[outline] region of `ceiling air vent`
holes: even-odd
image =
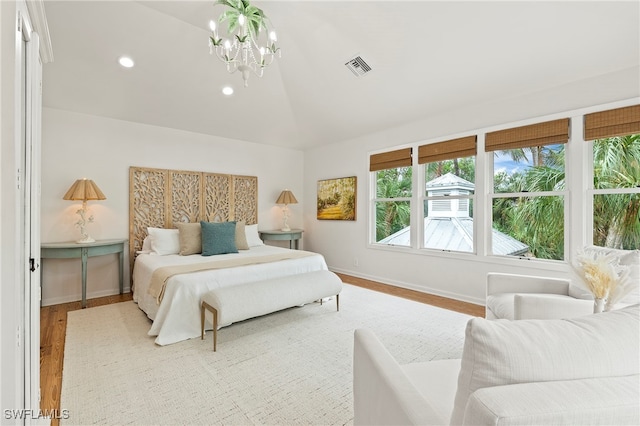
[[[364,75],[371,71],[371,67],[359,56],[357,56],[345,63],[345,65],[348,69],[352,71],[355,76],[359,77]]]

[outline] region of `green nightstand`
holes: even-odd
[[[111,240],[102,240],[89,243],[63,242],[65,243],[41,243],[41,258],[60,259],[77,258],[81,259],[82,287],[82,308],[86,308],[87,259],[91,257],[117,253],[119,254],[119,290],[121,295],[123,292],[124,250],[128,240],[124,239],[115,239]],[[41,275],[43,269],[41,267]]]
[[[299,229],[292,229],[289,231],[275,230],[259,231],[260,238],[264,241],[268,240],[285,241],[289,241],[290,249],[299,249],[299,241],[302,237],[303,230]]]

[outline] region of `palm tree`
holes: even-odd
[[[529,157],[531,157],[533,167],[541,166],[541,165],[545,164],[545,160],[550,150],[544,146],[531,146],[533,147],[528,147],[497,151],[495,154],[496,156],[500,153],[510,156],[513,161],[520,162],[528,162]]]
[[[410,203],[407,201],[386,201],[376,203],[376,242],[409,225],[410,217]],[[387,199],[398,198],[411,197],[412,193],[412,167],[402,167],[399,168],[383,170],[377,172],[376,190],[376,198],[383,198]]]
[[[509,207],[507,214],[511,236],[529,245],[531,253],[537,258],[561,260],[564,256],[564,203],[562,198],[558,196],[540,196],[531,198],[522,197],[514,201]],[[525,173],[520,183],[524,186],[525,190],[530,192],[563,190],[565,183],[565,175],[564,168],[558,168],[541,166],[528,169]]]
[[[633,194],[614,194],[598,195],[594,197],[594,244],[621,249],[640,249],[640,193]],[[600,189],[640,187],[640,134],[629,135],[596,140],[594,144],[594,188]]]
[[[474,157],[465,157],[463,158],[426,163],[426,172],[425,179],[427,182],[447,173],[451,173],[470,182],[475,182],[475,161]]]

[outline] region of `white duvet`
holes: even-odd
[[[155,341],[158,345],[165,345],[200,336],[200,299],[203,294],[213,289],[221,287],[320,270],[328,270],[324,257],[320,254],[294,259],[230,268],[203,271],[173,276],[167,280],[164,297],[161,303],[157,305],[156,299],[147,292],[153,271],[160,267],[180,264],[197,263],[241,257],[270,255],[287,249],[265,245],[252,247],[248,250],[242,250],[238,253],[204,257],[198,254],[188,256],[139,254],[136,259],[133,272],[134,300],[153,322],[148,334],[157,337]]]

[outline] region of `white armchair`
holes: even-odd
[[[486,290],[485,315],[487,319],[509,319],[513,320],[528,319],[549,319],[570,318],[593,313],[593,297],[586,289],[572,284],[570,280],[562,279],[499,273],[491,273],[487,274]],[[619,264],[629,268],[629,279],[634,289],[614,305],[616,309],[630,305],[640,303],[640,250],[620,250],[602,247],[591,246],[586,249],[602,251],[607,254],[612,254],[619,259]]]
[[[552,319],[576,317],[593,313],[593,300],[586,291],[572,286],[569,280],[563,279],[500,273],[489,273],[487,277],[486,300],[486,310],[485,315],[487,319],[508,319],[512,320],[529,319]]]

